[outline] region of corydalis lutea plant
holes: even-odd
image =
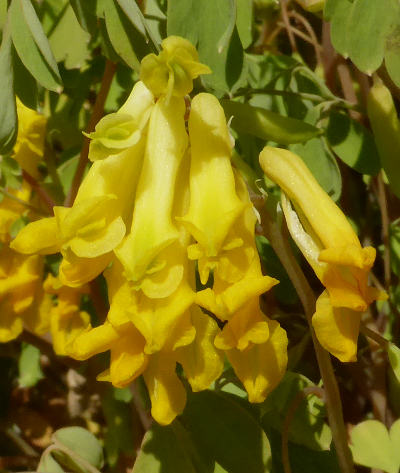
[[[152,415],[160,424],[168,424],[183,410],[186,400],[186,391],[176,372],[176,364],[180,362],[193,391],[204,390],[221,375],[225,353],[253,402],[261,402],[280,380],[286,368],[287,335],[277,322],[268,319],[259,308],[259,296],[279,281],[262,274],[254,237],[256,216],[243,180],[231,165],[232,140],[223,110],[215,96],[203,93],[196,96],[192,100],[187,132],[185,124],[185,96],[193,89],[193,79],[211,70],[199,62],[197,51],[189,41],[176,37],[170,37],[162,42],[162,53],[143,58],[140,78],[127,101],[118,112],[104,117],[89,136],[91,140],[89,159],[94,163],[83,181],[72,208],[54,207],[54,216],[30,224],[22,230],[12,244],[13,248],[27,254],[48,254],[60,251],[63,257],[59,277],[62,284],[74,287],[89,281],[104,271],[108,286],[110,309],[105,323],[93,328],[88,324],[64,350],[76,359],[86,359],[100,352],[111,351],[110,367],[98,377],[122,388],[143,373],[152,404]],[[213,272],[213,286],[196,293],[195,282],[196,262],[203,284]],[[207,309],[226,324],[222,330],[200,307]]]

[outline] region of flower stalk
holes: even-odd
[[[344,422],[342,405],[338,385],[334,373],[329,353],[321,346],[316,337],[311,320],[315,310],[316,298],[306,278],[294,256],[290,247],[287,233],[275,222],[272,219],[265,207],[263,209],[259,209],[262,221],[263,233],[267,237],[285,269],[297,292],[302,303],[311,333],[315,352],[323,384],[327,409],[328,418],[332,433],[332,437],[335,447],[340,467],[343,473],[355,473],[351,452],[348,445],[346,427]]]

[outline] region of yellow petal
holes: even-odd
[[[13,158],[20,164],[21,168],[27,172],[37,180],[41,177],[37,167],[43,156],[45,134],[46,132],[46,125],[47,119],[42,115],[24,106],[20,100],[17,100],[18,126],[18,130],[17,141],[14,150]]]
[[[276,321],[268,321],[270,336],[267,342],[254,345],[250,348],[244,351],[240,351],[236,349],[228,350],[226,354],[235,371],[236,374],[243,384],[248,394],[249,401],[257,403],[264,401],[269,392],[273,390],[281,380],[286,369],[287,361],[287,339],[286,332],[279,325]]]
[[[67,317],[60,315],[57,311],[57,307],[55,307],[52,312],[51,325],[51,332],[53,340],[53,345],[55,353],[60,356],[68,355],[67,346],[73,342],[90,324],[90,317],[88,313],[81,311],[77,311],[71,314]]]
[[[173,354],[161,352],[151,356],[146,370],[144,373],[144,378],[149,394],[152,406],[151,413],[154,419],[161,425],[169,425],[183,410],[186,403],[186,393],[184,388],[176,373],[176,362]]]
[[[23,319],[15,313],[13,309],[11,304],[6,300],[2,300],[0,303],[1,316],[0,317],[0,343],[5,343],[10,341],[18,337],[23,330]]]
[[[197,392],[208,388],[222,373],[224,366],[224,354],[214,346],[213,340],[219,331],[217,324],[213,319],[204,313],[195,305],[191,310],[191,319],[196,331],[196,337],[192,343],[177,350],[178,361],[182,364],[187,378],[194,392]]]
[[[211,73],[210,69],[199,62],[198,54],[194,46],[187,40],[183,38],[175,36],[170,36],[162,41],[161,45],[163,49],[157,57],[155,54],[150,54],[143,58],[141,63],[140,78],[153,93],[155,96],[166,95],[168,99],[172,96],[183,97],[192,91],[193,85],[193,79],[197,77],[201,74],[206,74]]]
[[[58,229],[55,217],[51,217],[47,218],[43,218],[37,221],[33,222],[22,228],[15,239],[11,243],[9,247],[23,254],[51,254],[59,251],[61,243],[58,236]]]
[[[300,209],[325,248],[337,246],[339,241],[340,246],[352,245],[360,248],[361,246],[357,237],[348,220],[339,208],[321,187],[316,180],[301,158],[287,150],[266,146],[260,154],[260,164],[265,174],[282,188],[285,193]]]
[[[318,339],[322,346],[341,361],[344,362],[356,361],[357,351],[357,343],[361,314],[352,310],[344,308],[332,308],[329,296],[325,290],[318,299],[316,306],[316,311],[312,319],[313,326]]]
[[[244,209],[245,205],[236,194],[234,173],[231,164],[231,143],[224,113],[217,99],[212,94],[202,93],[195,96],[192,102],[189,123],[189,132],[191,144],[190,197],[190,205],[188,213],[182,220],[190,232],[203,248],[206,256],[217,256],[232,225]]]
[[[113,385],[117,387],[124,387],[145,371],[148,361],[148,356],[143,353],[145,341],[142,335],[136,330],[132,324],[128,324],[123,334],[116,343],[114,343],[111,349],[110,374],[110,379]]]
[[[79,360],[85,360],[96,354],[104,352],[110,349],[114,342],[116,342],[120,337],[120,335],[114,327],[107,321],[104,324],[94,328],[88,328],[83,332],[77,336],[71,345],[66,347],[69,356]]]
[[[185,109],[184,100],[174,98],[167,104],[165,100],[160,98],[153,109],[150,120],[145,158],[137,190],[131,232],[121,245],[115,252],[124,266],[127,278],[133,281],[139,281],[159,253],[179,237],[179,233],[172,220],[172,213],[177,173],[187,145],[187,137],[184,122],[184,113]]]
[[[67,249],[66,251],[63,251],[63,259],[59,268],[59,277],[62,284],[71,287],[78,287],[96,278],[108,265],[112,259],[113,255],[112,253],[107,253],[95,258],[81,258],[76,256],[71,250]]]
[[[95,128],[95,131],[86,135],[91,139],[89,154],[89,160],[95,161],[104,159],[111,155],[116,154],[133,147],[138,143],[141,138],[150,115],[152,107],[154,106],[154,98],[152,94],[143,83],[139,81],[135,84],[129,97],[122,107],[115,113],[108,114],[99,121]]]
[[[151,299],[144,296],[137,300],[136,306],[131,313],[131,320],[146,339],[146,343],[145,352],[149,354],[157,352],[167,345],[172,348],[173,345],[187,343],[192,341],[194,334],[188,326],[189,333],[184,332],[180,333],[176,330],[177,326],[182,328],[182,318],[187,310],[194,303],[194,294],[190,286],[183,281],[182,285],[169,297],[157,299]],[[186,341],[180,340],[182,336]]]
[[[267,319],[261,311],[259,307],[259,303],[258,296],[248,302],[237,311],[233,315],[225,325],[220,333],[216,337],[214,342],[216,347],[222,350],[228,350],[234,348],[242,351],[255,344],[265,343],[269,337],[269,329]]]

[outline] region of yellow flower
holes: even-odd
[[[234,174],[231,163],[231,155],[232,145],[224,113],[217,99],[212,94],[200,93],[192,101],[189,122],[189,131],[191,147],[190,190],[190,203],[188,213],[183,217],[182,221],[197,242],[189,247],[188,252],[189,258],[199,260],[199,271],[202,284],[206,284],[210,271],[217,267],[221,253],[242,246],[243,242],[237,238],[227,238],[235,221],[244,210],[245,205],[239,198],[236,191]]]
[[[183,97],[191,92],[193,87],[193,79],[197,78],[200,74],[208,74],[212,72],[207,66],[199,62],[198,54],[194,46],[187,40],[183,38],[175,36],[170,36],[163,40],[161,44],[163,50],[158,55],[150,54],[143,58],[141,65],[140,78],[156,97],[164,95],[168,101],[171,96]]]
[[[358,333],[361,314],[374,300],[387,298],[385,294],[367,285],[368,273],[375,260],[375,249],[371,247],[362,248],[358,238],[344,214],[319,185],[301,158],[287,150],[266,146],[260,155],[260,163],[266,175],[282,188],[282,208],[292,237],[326,289],[318,301],[312,322],[321,345],[342,361],[352,361],[356,359]]]
[[[76,338],[78,334],[88,327],[90,323],[90,317],[88,313],[80,310],[80,306],[81,294],[88,294],[88,288],[85,286],[77,288],[71,288],[62,284],[59,279],[49,274],[44,283],[44,289],[47,294],[57,295],[57,304],[52,307],[50,313],[50,330],[52,337],[54,350],[57,355],[67,355],[67,351],[66,347]]]
[[[143,84],[138,81],[127,101],[122,107],[124,120],[128,115],[136,127],[128,128],[136,139],[130,140],[123,133],[119,135],[115,130],[107,134],[108,126],[116,126],[112,120],[99,125],[93,135],[93,148],[90,148],[89,157],[94,157],[95,161],[82,183],[72,208],[54,206],[54,217],[45,218],[30,224],[21,231],[11,245],[17,251],[27,254],[49,254],[61,251],[63,258],[60,268],[60,276],[62,283],[73,287],[82,285],[95,277],[105,269],[112,259],[112,250],[121,243],[126,231],[126,225],[130,220],[135,194],[135,189],[139,176],[143,157],[146,138],[146,130],[145,126],[154,103],[153,96]],[[101,140],[101,133],[108,136],[107,140]],[[110,145],[108,158],[105,150]],[[119,141],[125,143],[119,147]]]
[[[26,171],[36,179],[40,178],[40,174],[37,168],[43,156],[44,150],[44,142],[46,130],[46,125],[47,121],[46,117],[28,108],[17,98],[18,130],[17,140],[13,152],[13,158],[18,162],[22,169]]]
[[[49,309],[51,302],[49,298],[45,297],[42,288],[43,260],[39,255],[29,256],[24,256],[13,251],[7,247],[3,247],[0,252],[0,342],[7,342],[17,337],[22,331],[24,327],[33,332],[40,334],[47,332],[49,321]]]
[[[163,425],[169,424],[176,416],[182,412],[186,402],[186,392],[176,373],[176,356],[174,352],[165,350],[149,355],[144,352],[145,339],[132,323],[128,323],[115,327],[107,321],[102,325],[85,331],[78,335],[69,349],[69,355],[79,359],[86,359],[96,354],[110,350],[110,368],[98,376],[98,380],[111,382],[115,387],[124,387],[143,373],[152,404],[152,414],[155,420]]]
[[[165,290],[170,293],[176,288],[182,278],[183,266],[174,264],[173,243],[179,239],[179,232],[173,221],[172,215],[176,185],[184,186],[184,182],[177,182],[177,177],[181,162],[186,150],[188,142],[184,121],[185,106],[183,98],[172,98],[169,102],[162,96],[157,102],[151,114],[143,166],[140,176],[136,194],[131,231],[120,247],[116,248],[116,255],[123,264],[127,279],[136,283],[146,292],[154,291],[148,277],[154,280],[154,274],[160,272],[165,266],[169,267],[169,276],[165,283]]]

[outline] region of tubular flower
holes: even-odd
[[[40,174],[38,170],[38,165],[43,157],[47,118],[33,110],[28,108],[17,98],[18,130],[17,140],[13,152],[13,158],[20,164],[21,168],[27,172],[36,179],[40,178]]]
[[[42,291],[43,260],[39,255],[29,256],[24,256],[13,251],[7,247],[3,247],[0,251],[0,304],[1,308],[0,325],[0,342],[7,342],[17,337],[22,331],[24,327],[31,331],[39,334],[43,334],[47,331],[49,323],[49,312],[51,301]]]
[[[215,359],[220,351],[225,351],[238,375],[244,383],[252,402],[261,402],[280,380],[286,367],[286,335],[276,322],[270,321],[259,309],[259,296],[277,283],[275,279],[262,275],[254,234],[256,216],[243,180],[233,172],[231,161],[232,144],[223,110],[215,96],[203,93],[193,98],[189,120],[189,133],[191,146],[190,193],[189,209],[182,222],[197,242],[188,247],[189,259],[197,260],[201,282],[206,284],[213,270],[213,287],[196,293],[196,303],[210,311],[226,323],[222,331],[214,334],[214,351],[209,351],[210,358]],[[276,368],[267,370],[264,363],[256,361],[260,353],[264,353],[268,345],[270,351],[276,351],[276,356],[271,359],[271,364]],[[255,365],[249,365],[246,372],[241,356],[254,358]],[[270,325],[274,326],[275,339],[280,342],[272,343],[270,337]]]
[[[57,303],[53,305],[50,311],[50,330],[52,337],[54,350],[57,355],[67,355],[67,347],[77,336],[80,333],[90,325],[90,317],[88,313],[80,310],[80,302],[82,294],[87,294],[88,290],[87,286],[76,288],[71,288],[62,284],[59,279],[49,274],[44,283],[44,291],[48,294],[57,295]]]
[[[146,125],[153,102],[153,96],[140,81],[135,86],[129,98],[122,108],[123,112],[114,114],[110,121],[107,116],[99,122],[94,133],[90,135],[92,139],[89,155],[95,161],[82,183],[72,208],[54,206],[54,217],[47,218],[31,223],[21,231],[11,245],[17,251],[27,254],[49,254],[61,251],[63,258],[60,268],[60,277],[63,284],[71,286],[79,286],[89,281],[102,272],[112,259],[112,250],[121,243],[126,231],[126,225],[130,221],[136,186],[140,172],[144,149],[146,132]]]
[[[143,288],[144,292],[153,290],[150,280],[154,279],[155,274],[164,268],[168,259],[172,262],[174,258],[171,254],[171,245],[179,238],[179,232],[173,222],[172,214],[177,174],[188,143],[184,122],[185,104],[183,98],[172,98],[168,103],[162,96],[155,105],[151,115],[144,162],[137,189],[131,231],[120,247],[116,249],[116,255],[123,264],[127,278]],[[169,268],[169,277],[164,281],[165,291],[171,293],[178,284],[182,277],[182,268],[173,264]]]
[[[206,284],[210,271],[216,269],[221,252],[232,250],[244,243],[238,238],[226,238],[235,221],[244,210],[245,205],[240,200],[236,192],[234,175],[231,163],[231,153],[232,145],[223,109],[216,98],[212,94],[200,93],[192,101],[189,122],[189,131],[191,146],[190,192],[190,203],[188,213],[183,217],[182,221],[197,242],[189,247],[188,252],[189,258],[198,260],[201,283]]]
[[[371,247],[363,248],[346,217],[319,185],[301,158],[286,150],[266,146],[260,155],[260,163],[266,175],[282,188],[282,208],[292,237],[326,289],[319,298],[316,305],[316,311],[312,319],[314,329],[321,345],[342,361],[352,361],[356,359],[358,333],[361,315],[372,301],[386,298],[386,294],[368,286],[367,281],[369,272],[375,260],[375,249]]]
[[[158,56],[154,54],[150,54],[143,58],[141,65],[140,78],[156,97],[161,96],[165,96],[167,101],[173,96],[182,98],[193,90],[193,79],[202,74],[208,74],[212,72],[207,66],[199,62],[198,54],[194,46],[187,40],[183,38],[175,36],[170,36],[163,40],[161,44],[162,50]]]

